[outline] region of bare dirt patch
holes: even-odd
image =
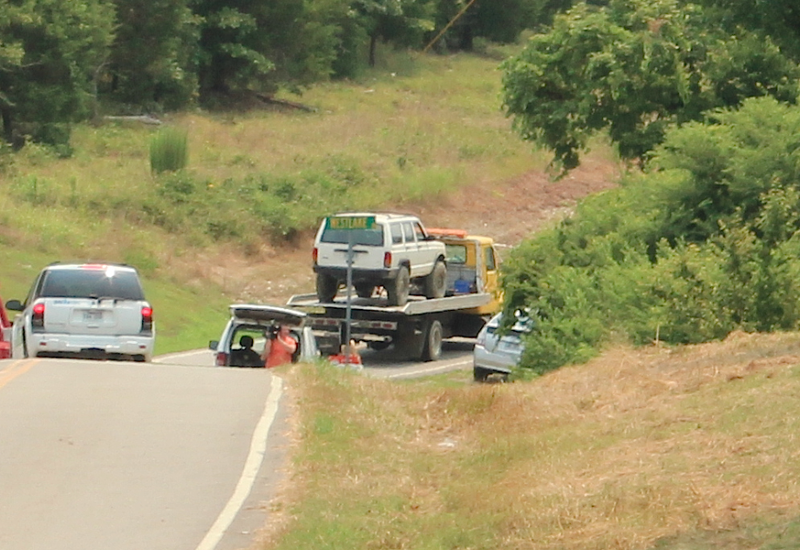
[[[614,187],[618,180],[620,169],[616,164],[596,158],[587,158],[581,166],[562,180],[553,181],[542,171],[531,172],[512,179],[491,184],[477,184],[464,187],[454,194],[440,198],[428,204],[407,204],[398,206],[397,211],[412,212],[420,216],[428,226],[462,228],[472,233],[492,236],[502,247],[511,247],[544,226],[568,213],[578,200],[586,196]],[[217,283],[232,300],[284,303],[293,294],[314,292],[311,258],[313,233],[298,237],[291,245],[268,246],[248,255],[238,250],[224,250],[208,251],[203,258],[193,258],[190,265],[185,266],[185,273]]]

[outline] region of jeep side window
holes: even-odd
[[[411,222],[404,222],[403,227],[405,238],[406,243],[414,243],[415,241],[414,233],[414,229]]]
[[[402,228],[399,223],[391,223],[390,226],[392,241],[393,244],[403,244],[403,239]]]
[[[419,223],[415,223],[414,226],[414,230],[416,235],[416,239],[418,242],[422,242],[426,240],[426,236],[424,231]]]

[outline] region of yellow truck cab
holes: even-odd
[[[488,303],[471,309],[470,312],[480,315],[493,315],[501,309],[502,293],[499,287],[499,258],[492,238],[484,236],[469,235],[465,230],[455,229],[429,228],[428,233],[444,243],[446,248],[447,280],[446,296],[454,296],[466,294],[483,293],[491,294],[492,300]]]

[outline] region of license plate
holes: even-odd
[[[83,316],[84,322],[89,323],[97,323],[101,321],[103,317],[102,311],[85,311]]]

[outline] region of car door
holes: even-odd
[[[342,216],[324,221],[317,238],[317,263],[321,266],[346,267],[350,245],[352,244],[353,260],[353,269],[378,270],[383,265],[385,244],[384,225],[377,223],[370,228],[359,228],[361,229],[331,227],[329,223],[336,225],[337,221],[349,217]]]
[[[416,262],[419,276],[423,276],[427,275],[432,271],[436,258],[434,251],[433,241],[427,240],[427,235],[419,222],[414,222],[413,227],[414,227],[415,237],[417,244],[417,253]]]
[[[45,303],[44,332],[84,336],[106,336],[139,335],[142,330],[142,307],[151,307],[145,300],[138,277],[133,270],[91,265],[73,269],[48,270],[36,302]]]
[[[413,224],[410,220],[402,223],[404,236],[404,259],[408,260],[410,267],[410,274],[411,278],[419,276],[420,270],[418,266],[419,262],[419,247],[417,242]]]

